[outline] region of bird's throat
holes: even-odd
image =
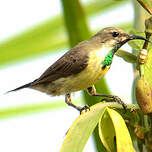
[[[105,57],[104,61],[102,63],[102,69],[105,69],[107,67],[105,66],[110,66],[112,63],[113,57],[114,55],[121,46],[121,44],[119,43],[110,51],[109,52]]]

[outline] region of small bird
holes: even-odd
[[[118,96],[101,94],[96,92],[94,85],[99,80],[105,75],[110,68],[114,55],[121,46],[130,40],[137,39],[148,41],[146,38],[140,36],[128,34],[122,30],[118,28],[113,27],[109,27],[101,30],[89,39],[81,42],[71,49],[66,53],[46,70],[39,78],[29,83],[7,92],[16,91],[25,88],[31,88],[49,94],[47,95],[57,96],[65,94],[65,101],[68,105],[73,107],[81,112],[85,110],[89,109],[89,106],[80,107],[72,103],[71,97],[71,93],[74,92],[85,89],[87,89],[88,93],[93,96],[97,96],[106,97],[108,101],[113,101],[122,104],[125,109],[127,107],[123,102]]]

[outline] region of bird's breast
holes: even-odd
[[[102,68],[103,66],[102,62],[105,60],[105,56],[108,54],[108,50],[106,48],[102,47],[103,48],[100,48],[96,50],[90,52],[89,56],[89,60],[88,65],[86,69],[87,73],[91,73],[89,74],[88,75],[88,79],[91,79],[89,80],[94,82],[91,82],[95,84],[99,79],[100,79],[104,76],[109,69],[109,66],[108,66],[104,68]]]
[[[79,73],[75,75],[71,76],[71,84],[69,88],[70,91],[68,92],[73,92],[87,88],[92,86],[105,75],[108,70],[109,70],[109,66],[108,66],[103,69],[102,66],[103,66],[102,63],[104,61],[105,57],[108,52],[108,50],[104,49],[99,49],[91,51],[90,50],[88,64],[86,68],[82,71]]]

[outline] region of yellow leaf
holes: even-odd
[[[135,152],[135,151],[133,147],[131,138],[128,130],[124,120],[119,113],[118,113],[114,110],[108,108],[107,107],[103,117],[101,119],[99,123],[99,132],[100,138],[108,152],[116,152],[114,151],[121,152]]]
[[[63,142],[62,146],[60,150],[60,152],[82,152],[85,145],[88,140],[89,136],[90,137],[98,123],[100,118],[101,118],[105,110],[105,107],[108,106],[112,105],[112,103],[99,103],[95,105],[91,107],[90,106],[90,111],[82,113],[74,122],[68,132]]]

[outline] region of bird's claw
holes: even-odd
[[[112,96],[112,98],[111,96],[109,100],[109,98],[105,98],[100,101],[115,102],[116,102],[122,105],[125,111],[127,110],[127,105],[117,96]]]
[[[80,116],[84,110],[86,113],[89,109],[90,112],[90,107],[87,105],[83,106],[85,107],[81,107],[79,111],[80,111]]]
[[[118,103],[122,105],[125,111],[127,110],[127,105],[117,96],[113,96],[113,101]]]

